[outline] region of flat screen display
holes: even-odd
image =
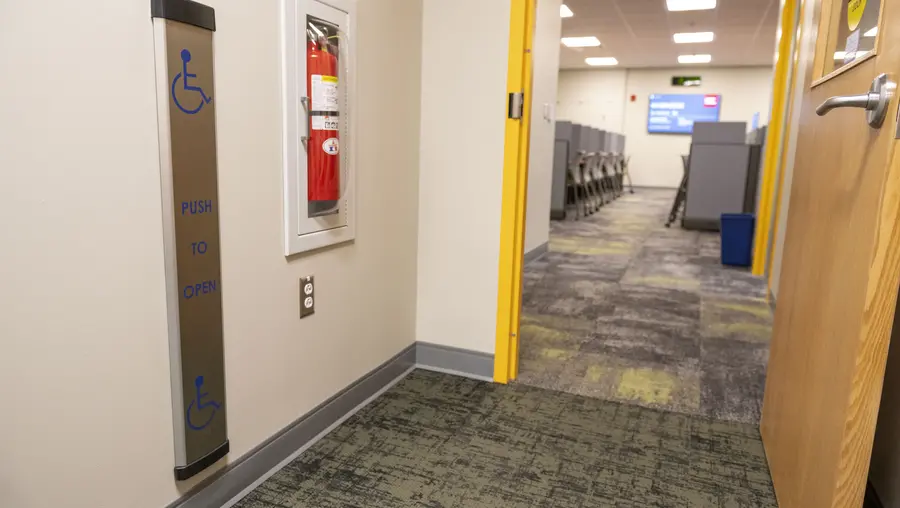
[[[655,133],[692,134],[694,122],[718,122],[720,117],[721,96],[714,94],[650,94],[648,121],[648,133]]]

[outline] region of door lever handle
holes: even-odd
[[[880,95],[875,93],[868,93],[859,95],[839,96],[831,97],[817,107],[816,112],[818,116],[824,116],[834,109],[841,108],[862,108],[868,111],[875,109],[877,107]]]
[[[816,108],[816,115],[824,116],[834,109],[841,108],[860,108],[865,110],[868,124],[875,129],[880,128],[886,118],[888,107],[893,96],[896,85],[887,74],[881,74],[876,77],[867,93],[856,95],[830,97]]]

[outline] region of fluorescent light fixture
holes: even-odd
[[[595,66],[613,66],[618,65],[617,59],[613,57],[590,57],[585,59],[585,61],[588,65]]]
[[[563,37],[561,40],[562,44],[570,48],[575,47],[593,47],[600,46],[601,42],[596,37],[592,36],[586,36],[584,37]]]
[[[878,31],[878,27],[877,26],[864,33],[863,36],[868,37],[874,37],[877,35]]]
[[[712,42],[714,39],[714,32],[695,32],[693,33],[677,33],[673,35],[674,42],[679,44],[690,43],[703,43]]]
[[[678,58],[678,62],[681,64],[698,64],[707,63],[711,62],[711,55],[707,54],[698,54],[694,55],[680,55]]]
[[[564,4],[561,4],[560,9],[560,17],[565,18],[572,17],[575,15],[574,14],[568,6]]]
[[[669,11],[681,11],[704,10],[714,9],[717,5],[717,0],[667,0],[667,7]]]
[[[844,60],[844,59],[846,56],[846,52],[842,51],[837,51],[836,53],[835,51],[834,58],[836,60]]]

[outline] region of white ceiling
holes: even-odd
[[[651,67],[678,67],[677,56],[683,54],[712,54],[712,62],[708,66],[747,66],[772,65],[775,52],[775,41],[780,5],[778,0],[718,0],[717,9],[701,11],[668,12],[665,0],[562,0],[574,13],[574,17],[562,18],[562,35],[566,37],[595,35],[601,42],[602,46],[591,48],[568,48],[561,45],[560,67],[564,69],[593,68],[584,63],[586,57],[616,57],[620,68]],[[715,31],[715,39],[712,43],[694,44],[674,44],[673,33]]]

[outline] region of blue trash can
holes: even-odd
[[[755,216],[751,214],[721,214],[721,261],[725,265],[748,267],[752,264],[752,251],[755,223]]]

